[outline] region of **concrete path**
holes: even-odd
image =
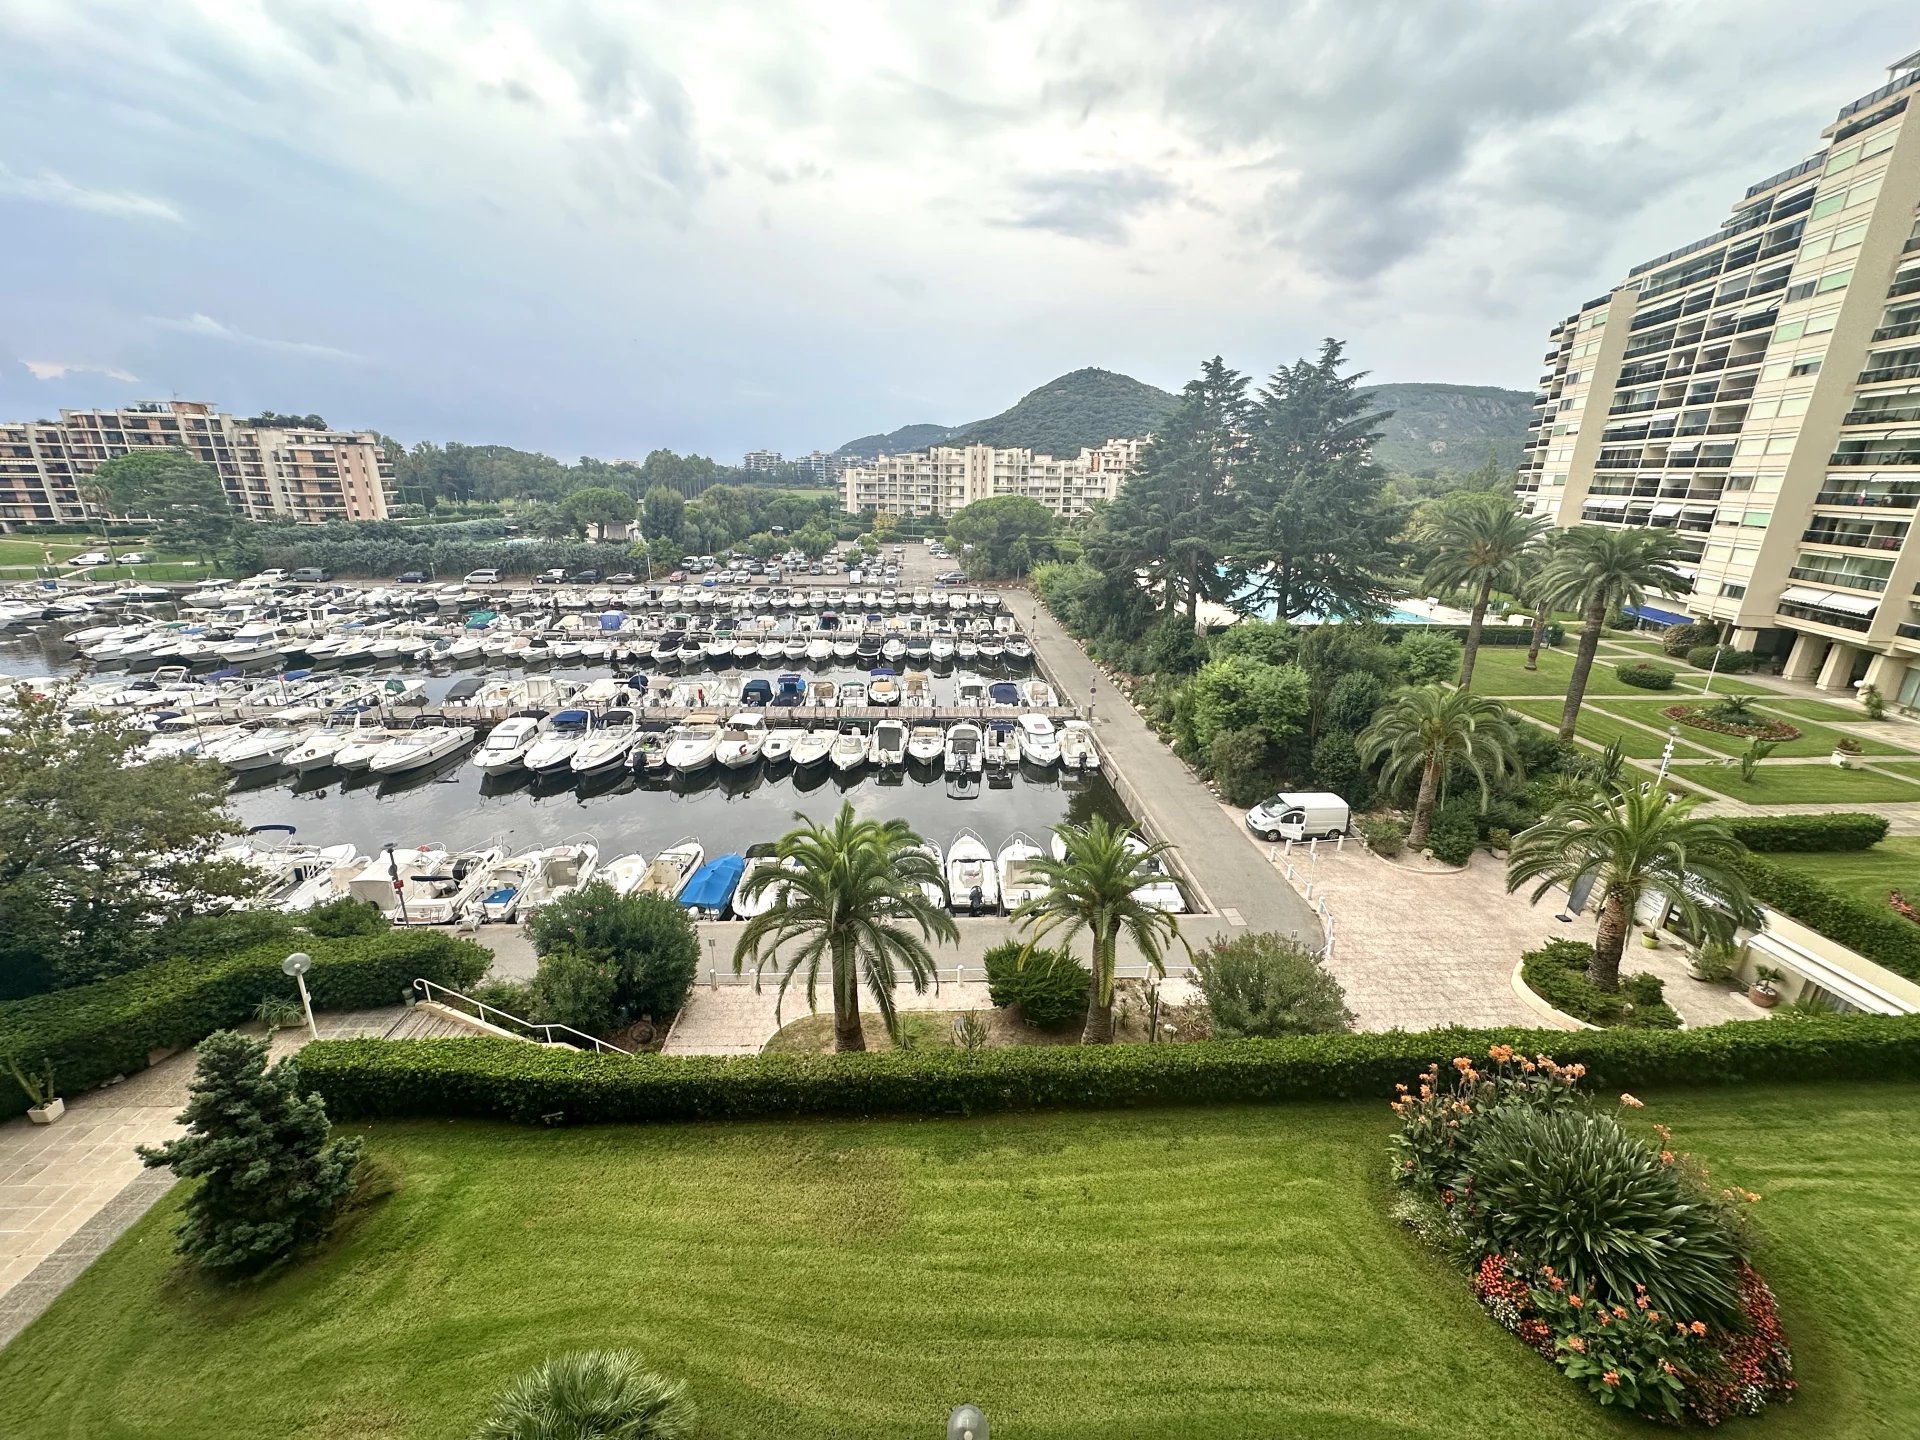
[[[1206,893],[1209,909],[1253,930],[1297,933],[1306,943],[1319,944],[1320,928],[1312,909],[1285,885],[1277,885],[1264,849],[1152,729],[1071,636],[1048,614],[1039,610],[1032,596],[1009,594],[1016,615],[1027,627],[1041,666],[1066,701],[1086,707],[1091,694],[1096,732],[1105,757],[1108,776],[1134,813],[1148,822],[1156,836],[1173,843],[1190,878]]]
[[[134,1152],[137,1145],[162,1143],[180,1132],[175,1118],[186,1102],[195,1056],[188,1049],[120,1083],[67,1098],[67,1114],[51,1126],[37,1126],[20,1116],[0,1124],[0,1346],[8,1342],[172,1185],[170,1172],[146,1170]],[[349,1038],[383,1034],[405,1011],[398,1008],[317,1015],[321,1038]],[[296,1052],[309,1038],[304,1027],[276,1034],[274,1057]]]

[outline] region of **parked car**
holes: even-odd
[[[1245,822],[1249,830],[1268,841],[1334,838],[1348,832],[1351,810],[1343,797],[1327,792],[1303,792],[1296,794],[1276,794],[1249,810]]]
[[[290,582],[303,584],[330,582],[333,578],[330,572],[322,567],[302,567],[294,570],[287,578]]]
[[[687,578],[687,574],[684,570],[676,569],[668,576],[668,582],[676,584],[680,584],[685,582]]]
[[[568,574],[563,567],[555,567],[543,571],[535,577],[534,583],[547,585],[565,583]]]
[[[967,578],[965,572],[957,570],[950,570],[935,576],[935,583],[943,585],[961,584],[965,582]]]
[[[112,557],[102,551],[90,551],[69,558],[66,563],[72,566],[95,566],[109,563]]]
[[[125,552],[117,557],[117,563],[124,565],[141,565],[151,563],[152,557],[145,552]]]
[[[618,571],[606,577],[606,583],[610,585],[630,585],[639,583],[639,576],[632,572],[626,571]]]
[[[475,570],[466,575],[463,583],[470,585],[488,585],[500,583],[502,579],[502,572],[497,568],[489,567]]]
[[[427,572],[419,570],[410,570],[396,576],[396,584],[421,584],[428,583],[430,578]]]
[[[602,571],[596,567],[588,567],[571,573],[570,580],[574,583],[600,583],[602,579]]]

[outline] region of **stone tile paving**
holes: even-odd
[[[0,1124],[0,1345],[25,1326],[108,1243],[143,1213],[173,1182],[167,1171],[146,1171],[134,1151],[137,1145],[162,1143],[179,1131],[174,1119],[185,1103],[194,1060],[186,1050],[117,1084],[67,1097],[67,1113],[52,1126],[35,1126],[22,1116]],[[397,1008],[316,1016],[323,1039],[383,1034],[404,1011]],[[309,1038],[304,1026],[279,1032],[273,1049],[276,1056],[296,1052]]]

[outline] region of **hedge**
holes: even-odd
[[[177,959],[162,961],[96,984],[47,993],[0,1005],[0,1117],[25,1113],[27,1098],[5,1073],[3,1061],[12,1057],[36,1066],[43,1056],[53,1064],[57,1091],[66,1096],[147,1067],[149,1052],[194,1045],[214,1031],[246,1020],[266,994],[293,995],[293,986],[279,967],[294,945],[284,940],[250,948],[219,960]],[[481,977],[491,960],[489,952],[471,942],[428,931],[395,931],[345,939],[303,938],[300,944],[314,960],[306,979],[315,1009],[346,1010],[396,1005],[417,976],[458,988]]]
[[[1678,672],[1671,667],[1645,661],[1617,663],[1615,670],[1617,677],[1624,683],[1640,688],[1651,690],[1667,690],[1673,688]]]
[[[1789,870],[1750,854],[1735,862],[1755,898],[1891,971],[1920,982],[1920,926],[1890,911],[1875,910],[1822,880]]]
[[[1864,851],[1883,840],[1889,829],[1887,818],[1866,812],[1832,812],[1819,814],[1774,815],[1732,818],[1722,821],[1749,850],[1764,852]]]
[[[946,1047],[821,1056],[684,1057],[603,1055],[494,1039],[322,1041],[302,1051],[302,1079],[323,1096],[331,1116],[345,1120],[414,1116],[581,1123],[774,1118],[813,1114],[973,1114],[1019,1110],[1384,1097],[1430,1063],[1483,1054],[1497,1042],[1587,1065],[1596,1088],[1815,1080],[1920,1079],[1920,1017],[1836,1016],[1723,1025],[1699,1030],[1441,1030],[1149,1045],[1018,1047],[967,1052]]]
[[[1500,624],[1490,618],[1481,628],[1479,644],[1483,647],[1526,647],[1531,644],[1532,632],[1531,622],[1525,625]],[[1428,633],[1448,636],[1465,642],[1468,626],[1460,624],[1387,623],[1380,626],[1389,641],[1396,641],[1407,634]],[[1559,645],[1565,638],[1564,628],[1558,621],[1549,621],[1542,636],[1549,648]]]

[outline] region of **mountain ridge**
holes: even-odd
[[[834,455],[868,460],[881,453],[905,453],[943,444],[983,443],[1068,457],[1110,439],[1146,434],[1178,402],[1177,395],[1116,372],[1086,366],[1045,383],[998,415],[956,426],[920,422],[846,441]],[[1372,404],[1393,411],[1375,448],[1376,457],[1392,474],[1427,475],[1478,468],[1492,449],[1503,468],[1517,465],[1533,402],[1530,393],[1493,386],[1458,385],[1445,382],[1404,382],[1365,387]]]

